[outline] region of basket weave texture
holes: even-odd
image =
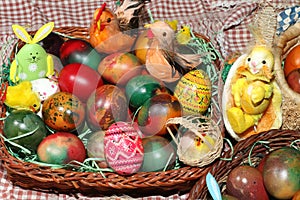
[[[300,130],[300,94],[292,90],[289,86],[285,78],[282,66],[284,60],[289,52],[295,45],[300,44],[300,23],[296,23],[290,27],[284,32],[276,38],[274,43],[275,45],[275,64],[274,68],[276,76],[276,80],[281,88],[281,91],[283,95],[282,112],[283,118],[283,122],[282,129],[289,129]]]
[[[173,169],[160,172],[140,172],[132,175],[126,176],[119,175],[115,173],[109,172],[98,173],[92,172],[80,172],[63,169],[55,169],[38,165],[33,163],[25,162],[14,157],[8,152],[3,137],[0,140],[0,154],[3,167],[7,170],[7,174],[10,180],[16,185],[29,189],[33,189],[37,191],[61,193],[81,193],[88,196],[131,195],[131,197],[150,196],[157,195],[168,196],[172,194],[184,194],[190,190],[197,180],[208,172],[209,168],[206,166],[201,167],[185,166],[178,169]],[[87,40],[88,32],[88,28],[76,27],[55,28],[54,31],[70,37],[79,38]],[[219,110],[213,106],[212,111],[212,118],[223,131],[223,126]],[[1,102],[1,117],[5,117],[6,111],[3,102]],[[0,121],[0,133],[3,134],[3,121]],[[217,103],[219,101],[217,92],[213,97]],[[198,38],[201,34],[196,34]],[[13,52],[10,57],[13,58]]]
[[[268,131],[255,135],[253,135],[246,139],[237,143],[234,147],[233,151],[225,151],[221,158],[232,158],[232,160],[223,160],[219,159],[212,163],[209,172],[214,176],[218,183],[221,188],[222,193],[226,193],[226,187],[224,187],[226,183],[227,178],[231,170],[240,165],[245,165],[249,164],[248,156],[250,155],[250,160],[253,165],[257,166],[260,160],[266,155],[272,151],[280,148],[285,146],[289,146],[293,141],[300,139],[300,131],[290,130],[279,130],[275,129]],[[208,189],[206,185],[205,177],[201,177],[193,187],[189,194],[189,199],[208,199],[209,195]],[[264,142],[264,144],[258,144],[254,145],[254,143]],[[300,145],[299,140],[296,144]]]

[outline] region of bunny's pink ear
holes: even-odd
[[[32,41],[32,43],[37,43],[42,40],[50,34],[54,27],[54,22],[50,22],[46,24],[41,27],[36,33]]]

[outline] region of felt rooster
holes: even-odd
[[[137,36],[137,29],[139,26],[139,16],[145,4],[145,0],[124,0],[118,8],[114,12],[106,6],[106,2],[99,8],[95,10],[91,24],[89,35],[90,35],[90,42],[93,47],[99,52],[108,54],[116,52],[122,52],[130,51],[134,43]]]
[[[150,74],[163,81],[168,82],[174,82],[178,80],[181,76],[192,69],[196,68],[201,62],[201,57],[204,55],[196,54],[185,54],[179,53],[177,48],[179,44],[176,38],[176,33],[169,24],[165,21],[155,21],[154,23],[145,25],[148,30],[147,35],[149,39],[150,46],[147,51],[146,58],[146,67]]]

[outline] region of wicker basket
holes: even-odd
[[[300,23],[296,23],[296,24],[288,28],[288,29],[275,39],[275,64],[274,68],[276,75],[276,79],[281,89],[283,95],[282,112],[283,118],[283,122],[282,129],[289,129],[300,130],[300,94],[295,92],[289,87],[284,75],[282,64],[288,53],[294,46],[300,43]]]
[[[140,172],[132,175],[126,176],[119,175],[111,172],[96,173],[92,172],[80,172],[63,169],[56,169],[18,160],[9,153],[2,138],[0,140],[0,154],[3,166],[7,171],[9,179],[16,185],[29,189],[33,189],[38,191],[42,191],[60,193],[81,193],[88,196],[130,195],[131,197],[150,196],[157,195],[168,196],[174,194],[184,194],[190,190],[197,180],[208,172],[209,168],[205,166],[201,167],[184,166],[178,169],[173,169],[160,172]],[[72,27],[56,28],[54,31],[64,35],[83,39],[87,39],[88,33],[88,28]],[[220,128],[220,130],[224,130],[222,120],[218,106],[213,105],[211,109],[213,119]],[[0,116],[4,118],[6,113],[4,104],[0,100],[1,106]],[[217,91],[213,97],[216,104],[219,100],[219,96]],[[2,134],[3,126],[3,121],[1,121],[0,132]]]
[[[285,146],[289,146],[293,141],[300,139],[300,131],[284,130],[279,130],[275,129],[269,131],[263,132],[259,134],[251,136],[245,140],[238,142],[234,147],[233,154],[230,150],[225,152],[224,153],[223,158],[232,158],[232,160],[223,160],[219,159],[215,162],[211,164],[210,172],[216,179],[220,187],[223,194],[226,193],[226,187],[224,187],[226,183],[227,178],[231,170],[240,165],[247,164],[249,163],[248,158],[249,153],[252,165],[253,163],[255,167],[263,157],[271,151],[278,149]],[[207,186],[206,187],[205,177],[201,177],[191,190],[189,194],[189,199],[209,199],[209,194]],[[254,144],[260,141],[265,141],[264,144]],[[296,144],[300,145],[299,140]]]

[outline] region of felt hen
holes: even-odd
[[[150,74],[163,81],[168,82],[174,82],[178,80],[182,75],[195,68],[202,62],[201,59],[203,55],[198,54],[189,52],[190,53],[184,53],[180,52],[179,48],[181,45],[176,39],[176,33],[167,22],[163,21],[157,21],[153,23],[146,25],[147,29],[147,36],[149,39],[149,48],[146,54],[146,67]]]
[[[90,42],[93,47],[99,52],[108,54],[116,52],[126,52],[130,51],[134,43],[137,36],[137,29],[139,26],[139,22],[140,14],[145,4],[146,0],[124,0],[117,8],[114,12],[106,6],[106,2],[99,8],[95,10],[90,29]]]

